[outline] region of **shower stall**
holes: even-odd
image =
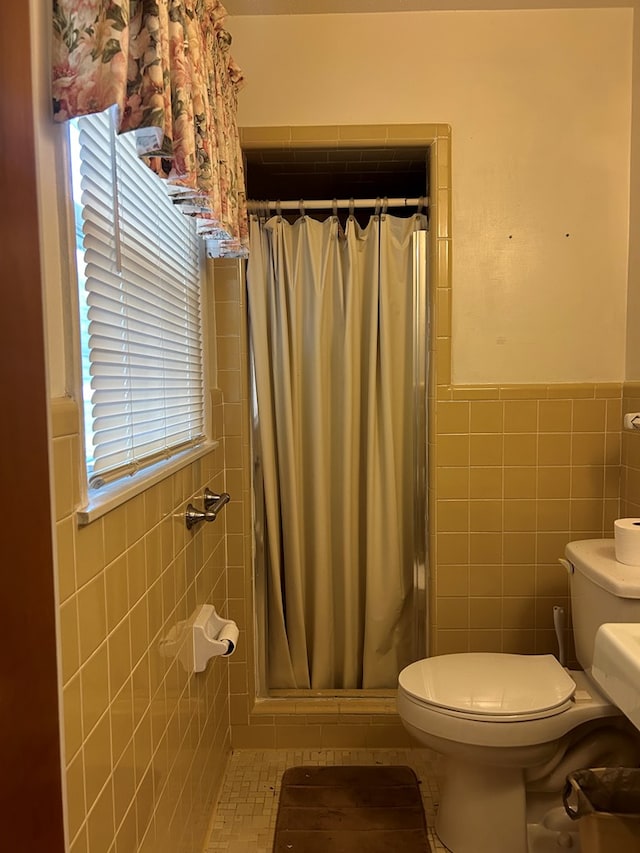
[[[427,653],[427,552],[426,543],[428,298],[427,289],[427,197],[250,202],[250,255],[247,272],[251,364],[256,627],[259,695],[382,695],[395,688],[400,669]]]

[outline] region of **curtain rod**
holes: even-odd
[[[359,199],[336,199],[308,200],[302,199],[298,201],[290,200],[281,201],[271,200],[266,201],[252,200],[247,200],[247,208],[249,212],[259,212],[267,208],[278,210],[331,209],[336,208],[377,208],[384,209],[388,207],[428,207],[430,199],[426,196],[417,198],[381,198]]]

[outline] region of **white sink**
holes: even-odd
[[[640,623],[606,623],[601,625],[596,634],[592,673],[593,678],[613,702],[630,720],[640,731]]]

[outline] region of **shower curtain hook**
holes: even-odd
[[[420,214],[424,205],[424,196],[420,196],[418,199],[417,210],[417,214]]]
[[[384,217],[387,212],[388,204],[388,197],[385,196],[383,201],[382,210],[382,217],[383,215]]]
[[[352,196],[349,200],[349,214],[350,218],[354,218],[355,204],[354,199]]]
[[[280,200],[278,200],[280,199],[276,200],[276,210],[278,217],[278,218],[279,223],[282,219],[282,210]]]
[[[302,219],[303,218],[305,217],[305,205],[304,200],[302,197],[299,202],[299,208]]]
[[[380,213],[380,209],[381,201],[380,197],[377,197],[376,200],[374,215],[377,217]]]
[[[332,205],[333,215],[336,219],[338,216],[338,212],[337,197],[336,199],[334,196]]]

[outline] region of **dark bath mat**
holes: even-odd
[[[286,770],[283,776],[277,816],[273,853],[392,853],[430,853],[425,816],[417,777],[411,768],[404,766],[325,766],[321,767],[294,767]]]

